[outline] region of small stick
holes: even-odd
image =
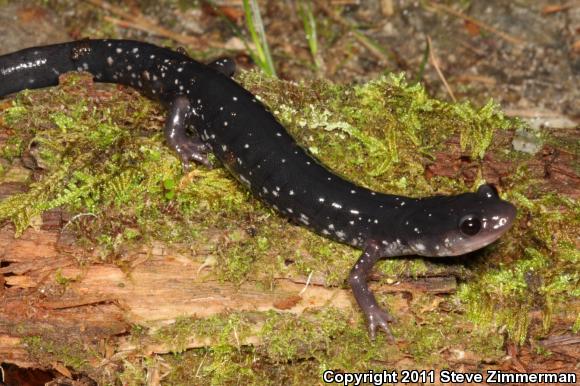
[[[140,14],[136,15],[129,13],[116,6],[101,0],[88,0],[88,2],[97,7],[99,7],[119,17],[120,19],[108,16],[105,16],[105,20],[123,28],[130,28],[146,32],[170,39],[180,44],[190,46],[199,47],[201,46],[215,48],[224,48],[218,45],[210,43],[202,39],[176,33],[159,25],[154,21]]]
[[[306,291],[311,281],[313,275],[313,271],[311,271],[308,277],[305,285],[301,291],[299,293],[300,296]]]
[[[396,60],[391,57],[383,51],[383,50],[379,45],[363,34],[354,26],[337,13],[322,2],[319,2],[318,5],[328,16],[336,22],[347,28],[351,30],[356,40],[357,40],[371,52],[375,56],[381,61],[387,62],[392,61],[396,63]]]
[[[431,39],[430,36],[427,36],[427,39],[429,50],[430,61],[432,65],[433,65],[445,87],[447,92],[455,103],[456,99],[442,72],[439,67],[434,52]]]
[[[525,41],[517,37],[512,36],[489,25],[472,17],[468,16],[445,5],[436,3],[429,1],[428,7],[432,7],[433,9],[441,11],[463,19],[472,23],[483,29],[484,29],[499,36],[505,40],[513,44],[519,45],[524,43]]]
[[[547,5],[543,7],[542,12],[543,15],[548,15],[556,13],[565,11],[572,8],[579,7],[580,5],[577,1],[573,0],[569,2],[561,5]]]

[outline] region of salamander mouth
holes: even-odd
[[[481,231],[475,235],[471,236],[459,233],[452,242],[448,242],[449,256],[455,256],[471,252],[482,248],[494,242],[509,230],[512,226],[516,216],[516,208],[508,202],[502,201],[494,212],[497,214],[484,218]]]
[[[463,231],[459,223],[457,228],[451,229],[435,238],[420,239],[410,244],[411,249],[419,255],[428,256],[457,256],[472,252],[482,248],[494,242],[509,230],[513,224],[516,214],[516,210],[514,206],[504,201],[497,203],[491,216],[478,216],[480,230],[475,234],[468,234]]]

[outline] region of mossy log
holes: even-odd
[[[217,280],[199,260],[172,249],[159,244],[131,252],[130,265],[121,266],[110,263],[96,264],[80,264],[90,251],[71,245],[59,230],[29,229],[15,239],[13,226],[6,226],[0,230],[0,283],[0,361],[16,364],[23,367],[42,367],[45,363],[40,363],[30,356],[25,337],[44,336],[65,341],[74,336],[76,340],[91,342],[104,339],[117,348],[111,355],[122,353],[129,356],[131,350],[144,350],[151,353],[165,353],[171,350],[167,346],[156,344],[137,347],[124,338],[133,325],[164,326],[184,317],[206,318],[227,312],[275,310],[300,314],[307,308],[317,308],[329,305],[344,310],[356,310],[349,288],[328,288],[311,281],[307,287],[305,277],[277,278],[270,288],[264,289],[251,280],[239,286]],[[377,292],[409,292],[450,293],[456,290],[456,281],[453,276],[443,277],[427,277],[374,287]],[[212,341],[191,339],[187,344],[187,348],[207,346]],[[257,336],[248,336],[243,343],[257,345],[261,343]],[[49,222],[57,216],[54,210],[43,217]]]
[[[501,115],[493,104],[477,109],[467,104],[449,104],[428,98],[420,87],[406,85],[401,77],[385,78],[359,86],[338,86],[320,82],[303,85],[261,79],[257,73],[245,73],[242,82],[265,102],[299,141],[337,172],[373,189],[411,196],[465,192],[483,180],[497,184],[520,211],[517,225],[500,242],[480,254],[445,265],[418,259],[381,262],[374,271],[372,287],[401,322],[393,327],[398,343],[388,345],[382,335],[371,345],[345,279],[359,252],[290,224],[255,201],[221,169],[183,171],[158,134],[165,112],[136,94],[93,85],[91,78],[74,76],[57,88],[20,94],[0,107],[0,221],[0,361],[28,367],[67,369],[111,380],[105,375],[136,368],[156,373],[142,357],[157,361],[164,352],[181,353],[192,347],[192,366],[207,368],[211,378],[221,376],[212,370],[227,362],[230,379],[237,379],[238,370],[270,375],[270,363],[296,363],[286,369],[302,374],[301,365],[309,358],[309,379],[317,379],[322,365],[363,371],[374,366],[400,368],[435,366],[478,369],[481,363],[498,363],[505,355],[506,342],[524,342],[529,334],[543,337],[547,330],[568,335],[579,305],[570,299],[574,286],[574,199],[580,196],[580,181],[574,165],[577,130],[550,133],[538,154],[520,154],[511,150],[517,124]],[[249,366],[259,357],[263,366]],[[456,278],[464,279],[460,288]]]

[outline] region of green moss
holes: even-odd
[[[580,314],[578,314],[577,313],[576,318],[572,327],[572,332],[576,334],[579,332],[580,332]]]
[[[170,357],[170,361],[176,364],[168,378],[168,384],[185,384],[198,383],[220,385],[238,382],[249,384],[275,384],[300,382],[315,383],[324,369],[350,368],[354,366],[359,370],[375,367],[372,361],[388,353],[396,352],[395,348],[387,346],[381,337],[378,344],[369,346],[368,337],[365,330],[356,328],[349,323],[349,316],[335,309],[329,308],[324,310],[309,312],[299,317],[291,314],[270,312],[264,314],[248,313],[238,313],[227,316],[213,317],[205,320],[185,319],[178,321],[175,325],[164,328],[156,334],[156,339],[169,344],[178,353]],[[208,348],[184,351],[185,343],[193,337],[200,339],[208,339]],[[258,336],[263,344],[254,348],[243,344],[248,336]]]
[[[118,376],[123,385],[132,386],[139,386],[143,385],[147,383],[147,367],[145,360],[141,362],[132,362],[126,359],[123,363],[122,370]]]
[[[69,278],[63,275],[61,270],[59,269],[58,269],[55,275],[55,279],[56,283],[62,286],[66,287],[69,283],[73,281],[75,279]]]
[[[176,354],[176,358],[181,358],[191,338],[206,339],[212,346],[205,353],[203,357],[209,359],[196,366],[197,370],[194,374],[191,367],[183,368],[178,366],[174,368],[169,378],[174,382],[178,380],[184,384],[189,384],[195,377],[203,378],[209,381],[208,383],[214,385],[223,385],[235,381],[253,384],[256,380],[255,375],[251,368],[251,360],[247,348],[242,349],[240,342],[244,341],[249,331],[247,318],[241,314],[232,314],[226,317],[216,316],[207,319],[199,320],[186,318],[177,320],[173,325],[156,332],[155,339],[168,344]]]
[[[48,338],[45,336],[29,336],[22,339],[22,340],[31,356],[41,363],[49,364],[55,362],[60,362],[65,366],[75,371],[85,371],[90,368],[89,361],[98,359],[97,354],[92,349],[88,349],[87,345],[68,336],[64,341]]]
[[[441,348],[445,347],[452,351],[469,351],[482,358],[496,358],[501,356],[504,340],[501,334],[489,334],[488,330],[473,328],[466,323],[464,316],[457,305],[446,303],[446,307],[450,307],[451,311],[440,308],[433,309],[433,298],[421,294],[413,303],[412,310],[414,314],[420,315],[420,319],[413,321],[405,320],[405,328],[397,329],[397,333],[403,336],[408,345],[407,349],[417,363],[421,363],[425,366],[431,366],[436,367],[441,365]]]
[[[283,84],[275,82],[264,82],[258,73],[250,72],[242,75],[241,81],[256,94],[260,95],[267,105],[275,106],[274,111],[289,130],[308,148],[334,170],[371,188],[395,193],[411,195],[423,195],[432,194],[434,190],[433,182],[427,180],[424,171],[424,162],[433,159],[435,151],[445,151],[446,141],[454,135],[460,135],[462,146],[475,158],[482,158],[497,130],[506,130],[514,126],[516,122],[505,118],[492,101],[482,108],[478,109],[466,103],[459,105],[450,104],[429,98],[420,84],[408,85],[402,75],[389,75],[359,86],[339,86],[320,81],[308,84]],[[439,191],[453,192],[467,188],[453,179],[438,179]]]
[[[438,298],[425,294],[410,302],[413,313],[401,315],[393,330],[403,344],[389,345],[382,333],[374,344],[369,341],[361,314],[347,315],[330,307],[298,316],[278,313],[240,314],[213,317],[206,320],[183,319],[153,335],[153,339],[168,345],[174,353],[163,357],[171,366],[167,384],[257,384],[271,378],[273,385],[305,379],[318,382],[323,369],[366,370],[396,363],[404,355],[411,355],[421,364],[445,366],[438,353],[450,344],[441,337],[452,337],[452,345],[492,360],[500,358],[504,329],[511,340],[522,343],[528,336],[537,337],[548,331],[555,317],[562,314],[561,304],[569,304],[578,294],[578,253],[573,236],[579,227],[580,210],[575,202],[556,194],[537,194],[528,172],[527,158],[511,154],[509,147],[495,149],[497,134],[521,124],[504,118],[492,101],[482,108],[447,103],[429,98],[421,86],[407,84],[401,76],[390,76],[357,86],[336,85],[321,81],[296,84],[267,79],[255,72],[241,74],[241,81],[264,101],[299,141],[339,174],[375,190],[414,196],[461,192],[472,189],[464,181],[445,177],[429,178],[424,168],[457,137],[467,155],[480,160],[488,151],[508,157],[514,164],[504,196],[519,207],[517,226],[497,244],[464,264],[449,266],[419,259],[384,261],[376,266],[391,280],[399,275],[418,277],[429,273],[468,270],[474,277],[461,285],[450,313],[439,309],[423,311]],[[0,113],[16,134],[0,156],[13,159],[34,141],[44,171],[41,178],[30,183],[28,191],[0,201],[0,222],[13,221],[19,234],[44,211],[61,206],[74,215],[67,227],[86,245],[99,247],[95,258],[121,263],[122,252],[153,240],[187,245],[218,261],[214,269],[220,279],[238,284],[250,277],[267,290],[276,277],[314,274],[328,285],[345,287],[349,271],[360,251],[330,241],[291,224],[255,200],[221,168],[195,167],[185,174],[177,158],[164,146],[160,128],[164,113],[157,106],[131,92],[113,92],[96,103],[82,90],[93,86],[85,78],[74,75],[57,88],[18,94],[14,104]],[[141,384],[153,363],[128,358],[119,377],[127,384]],[[185,350],[192,338],[208,341],[205,349]],[[147,339],[150,331],[135,327],[131,333],[136,342]],[[244,337],[254,335],[263,340],[263,346],[244,346]],[[540,311],[543,320],[539,328],[530,321],[530,311]],[[390,305],[398,296],[379,296],[379,301]],[[576,315],[569,323],[577,331],[580,323]],[[11,173],[2,171],[0,181]]]

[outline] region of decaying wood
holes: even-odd
[[[23,366],[37,366],[27,353],[22,336],[61,334],[94,340],[104,338],[116,340],[119,356],[135,350],[160,353],[169,351],[168,347],[157,344],[137,348],[134,343],[121,337],[134,324],[156,327],[169,324],[181,317],[207,318],[213,315],[233,311],[260,311],[273,310],[302,314],[305,309],[329,306],[356,312],[353,299],[348,289],[328,288],[311,283],[306,287],[306,278],[277,278],[271,290],[265,290],[255,282],[249,281],[239,286],[217,280],[210,270],[202,269],[202,260],[183,255],[163,246],[151,246],[135,252],[130,268],[120,267],[113,264],[85,264],[89,252],[62,242],[60,231],[28,229],[20,238],[15,238],[13,229],[7,226],[0,230],[0,276],[4,281],[0,303],[0,360]],[[435,277],[374,287],[378,291],[418,291],[438,293],[454,292],[455,278]],[[187,347],[207,346],[212,342],[192,338]],[[255,336],[249,336],[242,344],[260,344],[260,340]]]

